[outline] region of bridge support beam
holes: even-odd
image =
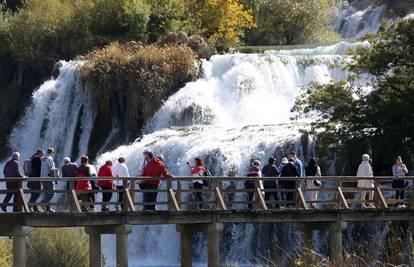
[[[180,224],[176,225],[176,231],[180,232],[181,242],[181,267],[192,267],[192,239],[193,233],[198,232],[206,232],[208,236],[208,267],[214,267],[219,266],[220,256],[219,251],[219,234],[223,229],[223,224],[219,223],[215,223],[211,224]]]
[[[341,264],[343,260],[343,249],[342,236],[342,232],[345,228],[346,230],[347,224],[344,222],[332,222],[329,227],[329,251],[331,259],[337,264]]]
[[[101,234],[116,234],[116,261],[117,267],[128,267],[128,236],[132,231],[132,227],[129,225],[117,225],[115,226],[95,226],[85,227],[85,231],[89,236],[89,257],[90,267],[102,267],[101,238]]]
[[[0,228],[0,236],[8,236],[13,238],[13,267],[25,267],[26,265],[26,241],[27,237],[31,231],[31,228],[26,226],[3,226],[1,227]]]

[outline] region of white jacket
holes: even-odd
[[[373,173],[371,165],[367,162],[364,161],[359,165],[357,173],[357,177],[373,177]],[[373,187],[374,185],[374,181],[372,180],[358,180],[358,187]]]
[[[123,177],[121,178],[129,177],[129,173],[127,165],[124,163],[119,163],[114,166],[113,170],[116,177]],[[123,186],[123,180],[116,180],[115,184],[117,185],[115,186]]]

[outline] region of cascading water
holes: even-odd
[[[27,108],[23,117],[13,130],[8,142],[13,151],[20,151],[22,160],[30,158],[38,148],[54,147],[57,151],[56,162],[60,163],[63,156],[72,156],[76,159],[80,155],[86,152],[94,117],[94,113],[89,96],[79,79],[79,67],[84,63],[80,61],[62,62],[60,64],[58,77],[45,82],[40,88],[33,93],[32,102]]]
[[[120,156],[125,157],[131,172],[135,174],[142,159],[142,151],[148,149],[165,155],[165,163],[173,174],[187,176],[189,171],[186,163],[198,156],[204,156],[207,165],[214,175],[245,175],[252,159],[260,159],[263,163],[269,156],[275,156],[280,160],[290,149],[295,149],[303,159],[308,159],[313,152],[311,142],[303,142],[300,131],[310,127],[306,121],[291,123],[289,119],[292,115],[290,110],[301,88],[314,80],[324,83],[346,78],[346,73],[337,67],[348,58],[345,54],[348,48],[362,44],[351,44],[344,42],[336,45],[311,49],[303,49],[287,51],[271,51],[264,54],[248,54],[218,55],[203,63],[203,77],[196,81],[190,83],[169,98],[145,127],[146,135],[134,143],[103,154],[98,159],[98,165],[102,165],[106,159],[116,160]],[[167,266],[178,265],[179,257],[179,237],[173,226],[146,226],[136,228],[130,239],[130,252],[135,266]],[[226,244],[223,254],[225,261],[248,265],[257,255],[258,241],[255,237],[255,225],[233,225],[225,228]],[[195,247],[195,262],[206,263],[206,247],[203,239]],[[292,231],[292,235],[289,240],[297,238],[297,234]],[[245,198],[243,194],[235,198]]]
[[[387,8],[387,4],[384,4],[377,6],[371,1],[355,1],[351,4],[345,2],[338,11],[334,18],[334,27],[335,31],[341,34],[343,38],[355,39],[353,40],[359,39],[368,33],[375,33],[379,31],[381,24],[386,12]]]

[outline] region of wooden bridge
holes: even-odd
[[[25,266],[25,240],[32,227],[84,227],[89,236],[90,266],[95,267],[102,266],[101,247],[101,234],[116,234],[116,254],[117,266],[123,267],[128,266],[128,237],[134,225],[175,224],[181,238],[181,266],[192,266],[192,235],[196,232],[208,232],[208,266],[219,266],[219,233],[223,228],[223,224],[242,223],[299,223],[305,243],[311,244],[312,229],[326,229],[330,231],[330,256],[337,261],[342,260],[342,232],[346,227],[347,222],[414,221],[414,196],[413,177],[371,177],[367,178],[353,177],[321,177],[324,186],[311,189],[306,186],[306,182],[313,178],[292,178],[208,177],[210,184],[202,189],[196,190],[191,187],[193,177],[161,178],[162,186],[156,190],[140,190],[138,185],[143,178],[113,178],[113,180],[123,180],[124,189],[77,191],[73,188],[75,182],[83,180],[100,181],[108,178],[70,178],[0,179],[0,188],[5,188],[4,182],[18,182],[18,189],[11,190],[1,189],[0,194],[14,193],[17,202],[0,206],[9,208],[9,212],[0,213],[0,235],[13,237],[13,266]],[[116,193],[124,193],[123,202],[104,202],[112,210],[102,212],[100,194],[114,192],[112,199],[117,198]],[[26,189],[28,181],[59,182],[54,190],[36,190]],[[52,203],[28,203],[30,193],[55,193]],[[281,184],[285,181],[295,181],[295,187],[290,189],[280,188],[265,189],[260,186],[260,181],[271,180]],[[405,190],[407,198],[402,201],[409,207],[405,208],[395,208],[396,204],[402,200],[394,200],[395,190]],[[409,181],[410,187],[401,189],[391,188],[391,183],[396,179],[403,179]],[[158,193],[157,202],[142,202],[142,193]],[[94,202],[80,202],[79,195],[93,192],[97,197]],[[356,188],[358,179],[373,180],[373,188]],[[31,212],[33,205],[41,207],[52,206],[57,212]],[[359,196],[359,192],[374,191],[374,200],[362,200]],[[245,190],[244,182],[253,179],[254,187]],[[277,193],[278,199],[265,199],[265,193]],[[203,201],[194,201],[195,192],[202,192]],[[363,201],[373,204],[376,208],[360,208]],[[158,210],[142,210],[144,205],[156,205]],[[281,197],[288,193],[294,193],[293,200],[287,200]],[[318,192],[318,199],[309,199],[310,192]],[[253,194],[253,200],[248,200],[248,193]],[[92,204],[95,210],[85,210]],[[117,210],[113,207],[121,205],[123,209]],[[11,212],[11,206],[20,211]],[[317,204],[316,209],[311,204]]]

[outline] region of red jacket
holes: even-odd
[[[92,188],[91,184],[89,180],[83,180],[81,181],[77,181],[76,184],[75,189],[78,190],[92,190]],[[88,176],[81,172],[80,171],[77,175],[77,177],[83,178]]]
[[[112,167],[112,166],[104,164],[101,168],[100,168],[98,173],[98,177],[115,177]],[[101,187],[108,187],[112,188],[113,184],[113,180],[111,179],[109,180],[100,180],[98,181],[98,185]]]
[[[172,176],[168,171],[162,160],[156,157],[153,158],[153,159],[149,161],[144,169],[143,173],[143,177],[162,177],[162,176],[166,177],[170,177]],[[144,179],[142,184],[148,184],[160,186],[161,182],[160,180],[152,180],[148,179],[148,180]]]

